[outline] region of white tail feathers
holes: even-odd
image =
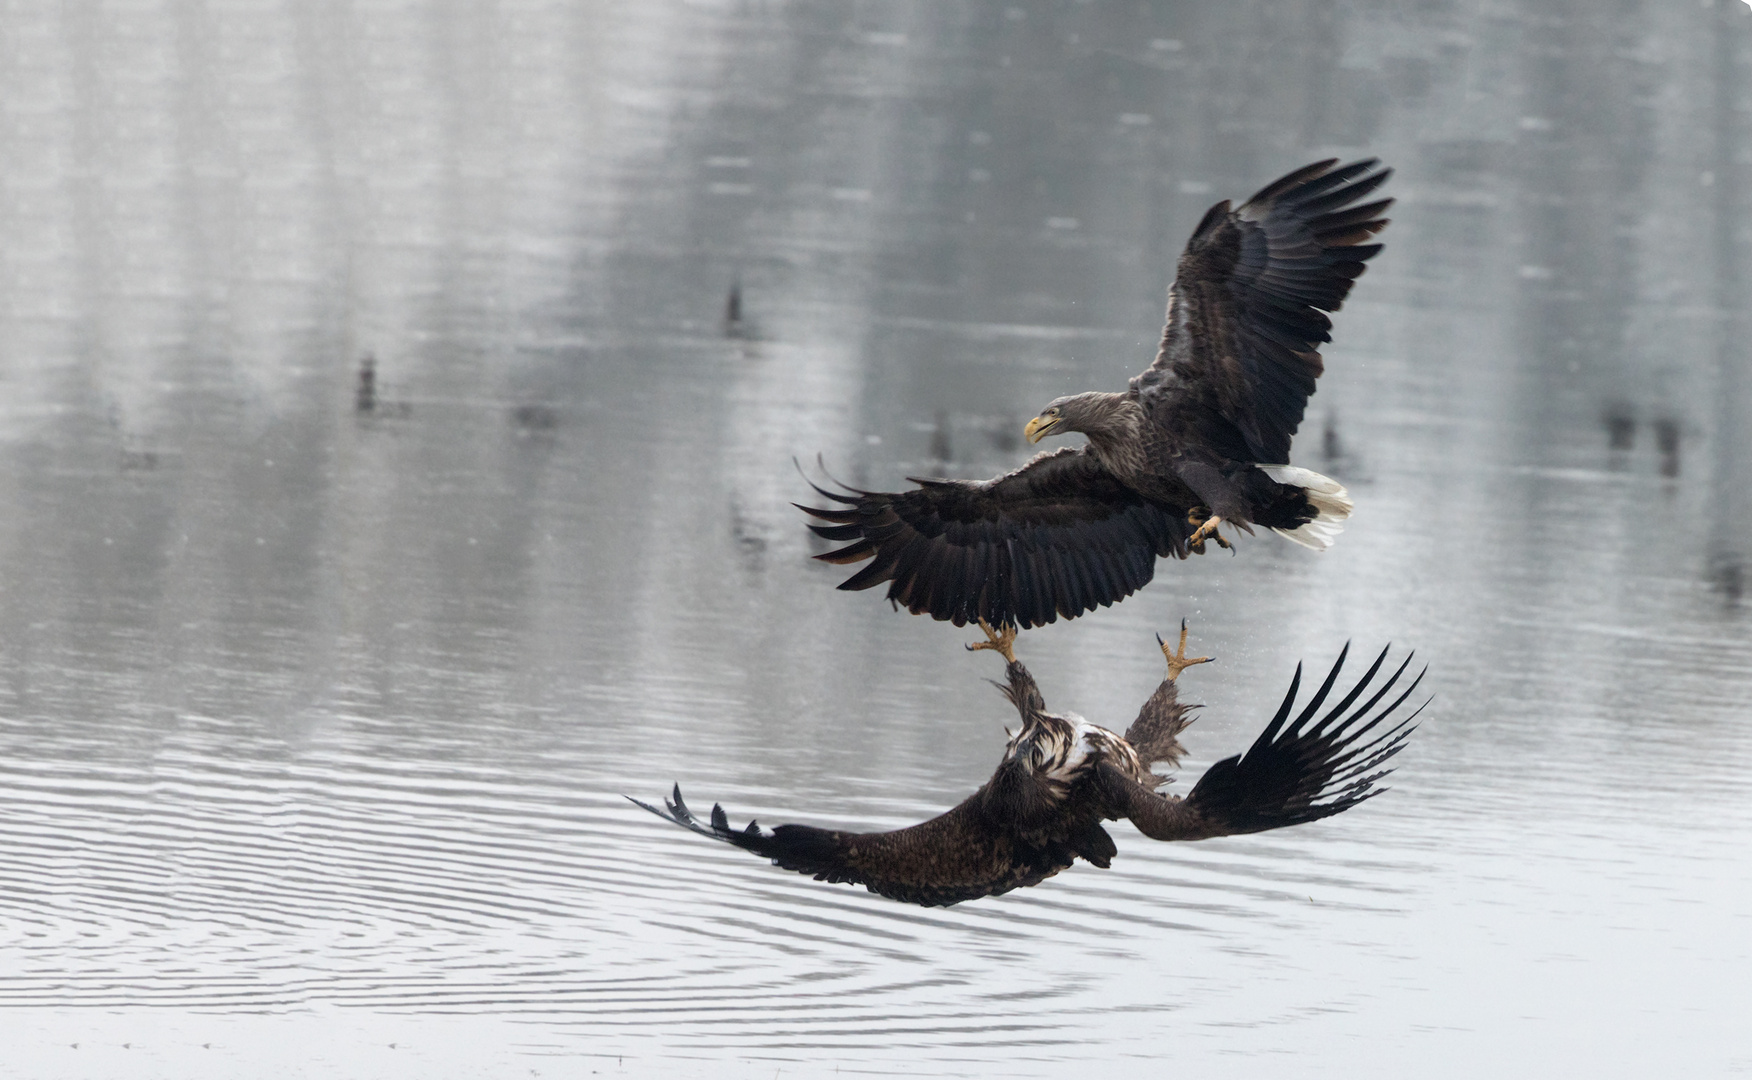
[[[1293,530],[1279,529],[1271,530],[1297,543],[1317,551],[1325,551],[1342,530],[1344,522],[1355,506],[1343,485],[1330,478],[1307,469],[1286,465],[1262,465],[1256,466],[1278,483],[1301,488],[1318,513],[1315,518]]]

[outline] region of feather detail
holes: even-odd
[[[853,591],[888,582],[887,597],[910,610],[962,625],[982,619],[993,625],[1035,626],[1078,615],[1121,599],[1149,582],[1157,555],[1185,555],[1188,506],[1146,496],[1117,477],[1086,447],[1041,454],[1014,472],[986,481],[915,479],[915,490],[890,493],[854,491],[846,496],[815,489],[849,502],[847,511],[799,507],[827,524],[810,524],[816,535],[847,544],[814,557],[836,565],[871,560],[839,586]]]
[[[690,811],[677,785],[660,808],[632,798],[634,804],[672,823],[771,860],[774,865],[828,882],[859,884],[885,897],[926,906],[944,906],[1037,884],[1082,859],[1105,869],[1118,851],[1101,821],[1126,816],[1146,835],[1159,840],[1189,840],[1262,831],[1331,817],[1381,793],[1390,760],[1402,750],[1422,708],[1398,715],[1421,681],[1422,673],[1406,682],[1410,655],[1384,681],[1385,648],[1339,702],[1321,715],[1348,657],[1348,645],[1308,702],[1297,709],[1302,670],[1299,666],[1280,708],[1246,752],[1213,764],[1183,800],[1154,792],[1165,779],[1147,771],[1151,763],[1177,759],[1188,708],[1178,703],[1174,679],[1165,680],[1123,738],[1072,713],[1050,714],[1026,666],[1012,660],[1001,688],[1023,720],[990,780],[955,808],[914,826],[881,833],[855,833],[790,823],[763,830],[753,820],[739,830],[716,803],[704,823]]]
[[[1277,483],[1300,488],[1316,515],[1304,524],[1292,529],[1273,527],[1273,531],[1311,550],[1324,551],[1330,547],[1354,509],[1354,504],[1344,486],[1331,478],[1307,469],[1285,465],[1258,465],[1259,469]]]
[[[1245,439],[1248,449],[1242,460],[1284,463],[1323,364],[1317,348],[1331,339],[1329,313],[1340,310],[1353,284],[1381,245],[1368,242],[1386,226],[1387,199],[1357,205],[1392,175],[1372,159],[1335,167],[1335,161],[1318,162],[1294,171],[1268,185],[1232,212],[1223,203],[1208,213],[1181,256],[1156,361],[1131,384],[1151,420],[1178,431],[1180,408],[1213,410]]]

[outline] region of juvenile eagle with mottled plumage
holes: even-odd
[[[1184,657],[1185,624],[1176,651],[1161,647],[1170,670],[1122,737],[1072,713],[1050,714],[1032,676],[1011,651],[1015,630],[987,631],[989,640],[971,648],[995,648],[1007,659],[1007,685],[999,685],[1023,721],[991,778],[962,804],[931,820],[891,832],[855,833],[796,824],[733,829],[722,807],[714,805],[708,826],[691,814],[677,785],[662,809],[631,800],[670,822],[770,859],[774,865],[825,881],[860,884],[885,897],[926,906],[945,906],[1037,884],[1082,858],[1105,869],[1118,850],[1101,823],[1125,817],[1150,838],[1172,841],[1251,833],[1309,822],[1340,813],[1385,790],[1375,785],[1390,771],[1382,766],[1402,748],[1418,712],[1392,719],[1421,682],[1421,673],[1389,700],[1410,665],[1410,656],[1377,685],[1388,652],[1384,649],[1362,677],[1326,714],[1316,717],[1333,690],[1348,652],[1348,645],[1312,699],[1291,719],[1301,680],[1300,665],[1279,710],[1247,752],[1212,764],[1184,799],[1156,792],[1168,780],[1152,771],[1153,764],[1177,765],[1184,751],[1177,737],[1191,721],[1191,708],[1178,700],[1177,678],[1183,668],[1209,659]]]
[[[1014,472],[985,481],[912,478],[920,487],[901,493],[816,491],[836,507],[799,507],[827,524],[810,525],[820,536],[849,544],[816,557],[837,564],[871,561],[839,586],[853,591],[889,582],[888,599],[941,620],[1032,627],[1075,616],[1122,599],[1152,580],[1156,558],[1202,553],[1206,539],[1230,546],[1216,529],[1224,521],[1248,532],[1260,525],[1318,551],[1329,546],[1353,507],[1347,491],[1333,479],[1288,464],[1290,447],[1324,364],[1318,346],[1330,340],[1331,319],[1380,245],[1367,242],[1386,226],[1387,199],[1356,205],[1392,175],[1374,159],[1337,167],[1335,158],[1298,169],[1264,188],[1238,207],[1218,202],[1199,223],[1179,260],[1159,349],[1153,364],[1119,393],[1090,392],[1058,398],[1026,425],[1028,439],[1081,431],[1088,445],[1041,454]]]

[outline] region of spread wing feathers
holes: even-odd
[[[1113,802],[1147,835],[1160,840],[1183,840],[1257,832],[1316,820],[1342,812],[1386,790],[1374,785],[1391,771],[1382,766],[1403,748],[1422,706],[1396,721],[1392,717],[1415,691],[1423,676],[1422,671],[1384,707],[1382,703],[1400,682],[1411,662],[1410,656],[1359,706],[1358,699],[1371,687],[1387,656],[1385,648],[1357,684],[1325,716],[1315,717],[1332,690],[1348,651],[1348,645],[1311,701],[1290,720],[1301,679],[1300,665],[1280,709],[1246,753],[1214,763],[1184,800],[1161,797],[1105,765],[1102,780]]]
[[[638,800],[629,800],[670,822],[770,859],[777,866],[813,876],[816,880],[861,884],[875,894],[925,906],[946,906],[1036,884],[1070,866],[1078,855],[1106,868],[1117,849],[1097,819],[1075,820],[1040,809],[1040,827],[1031,832],[997,818],[987,805],[1005,770],[956,808],[923,823],[886,833],[851,833],[789,823],[765,831],[752,821],[742,830],[732,829],[721,806],[714,805],[708,826],[698,821],[683,801],[678,785],[662,810]]]
[[[1011,624],[1026,628],[1069,618],[1122,599],[1151,581],[1157,556],[1187,557],[1187,508],[1150,499],[1120,481],[1081,447],[1041,454],[1014,472],[986,481],[909,478],[920,487],[903,493],[833,492],[812,484],[818,494],[838,506],[798,508],[828,524],[811,524],[811,529],[828,540],[852,542],[816,558],[837,564],[871,561],[838,587],[858,591],[889,581],[888,599],[911,610],[962,625],[982,619],[995,626]]]
[[[1366,242],[1389,223],[1380,215],[1393,201],[1387,199],[1354,206],[1392,175],[1372,159],[1337,167],[1335,158],[1301,168],[1273,182],[1235,210],[1225,201],[1212,208],[1196,229],[1179,261],[1160,349],[1153,366],[1134,381],[1146,409],[1154,416],[1179,393],[1209,402],[1242,433],[1256,462],[1286,464],[1291,441],[1323,367],[1318,345],[1330,341],[1331,320],[1323,313],[1336,311],[1381,245]]]

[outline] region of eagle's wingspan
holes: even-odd
[[[1266,464],[1287,464],[1291,441],[1323,367],[1319,344],[1330,341],[1331,322],[1323,312],[1336,311],[1380,245],[1365,243],[1388,223],[1380,215],[1392,200],[1352,206],[1392,175],[1372,159],[1335,168],[1335,158],[1298,169],[1267,186],[1235,210],[1225,201],[1210,208],[1180,257],[1158,356],[1150,368],[1131,381],[1147,413],[1173,430],[1194,429],[1231,456]],[[1246,448],[1225,445],[1238,430]],[[1220,431],[1219,418],[1234,428]]]
[[[1315,696],[1293,721],[1288,720],[1300,686],[1300,665],[1279,711],[1246,753],[1214,763],[1183,800],[1159,795],[1109,765],[1101,766],[1101,781],[1115,814],[1129,818],[1145,834],[1159,840],[1189,840],[1256,832],[1317,820],[1343,811],[1386,790],[1375,786],[1390,770],[1381,767],[1402,748],[1422,707],[1395,721],[1390,719],[1421,683],[1422,672],[1390,703],[1376,710],[1409,668],[1410,655],[1364,704],[1356,704],[1384,665],[1386,649],[1341,701],[1317,721],[1313,719],[1333,687],[1348,652],[1348,645]]]
[[[917,479],[918,489],[900,493],[815,491],[839,507],[798,507],[829,524],[810,527],[828,540],[853,542],[816,558],[833,563],[872,561],[838,587],[855,591],[889,581],[888,598],[912,611],[962,625],[982,619],[993,625],[1037,626],[1076,616],[1125,597],[1151,581],[1157,556],[1187,556],[1188,509],[1150,499],[1119,481],[1085,448],[1069,448],[1039,455],[1016,471],[988,481]]]
[[[989,785],[950,811],[916,825],[885,833],[850,833],[790,823],[763,831],[754,821],[741,830],[732,829],[722,808],[714,804],[709,827],[699,822],[683,802],[678,785],[662,810],[638,800],[630,800],[664,819],[770,859],[778,867],[812,875],[816,880],[861,884],[878,895],[925,906],[945,906],[1033,885],[1068,867],[1079,854],[1105,868],[1116,849],[1097,821],[1052,823],[1044,835],[1025,838],[1022,832],[994,819],[985,807]]]

